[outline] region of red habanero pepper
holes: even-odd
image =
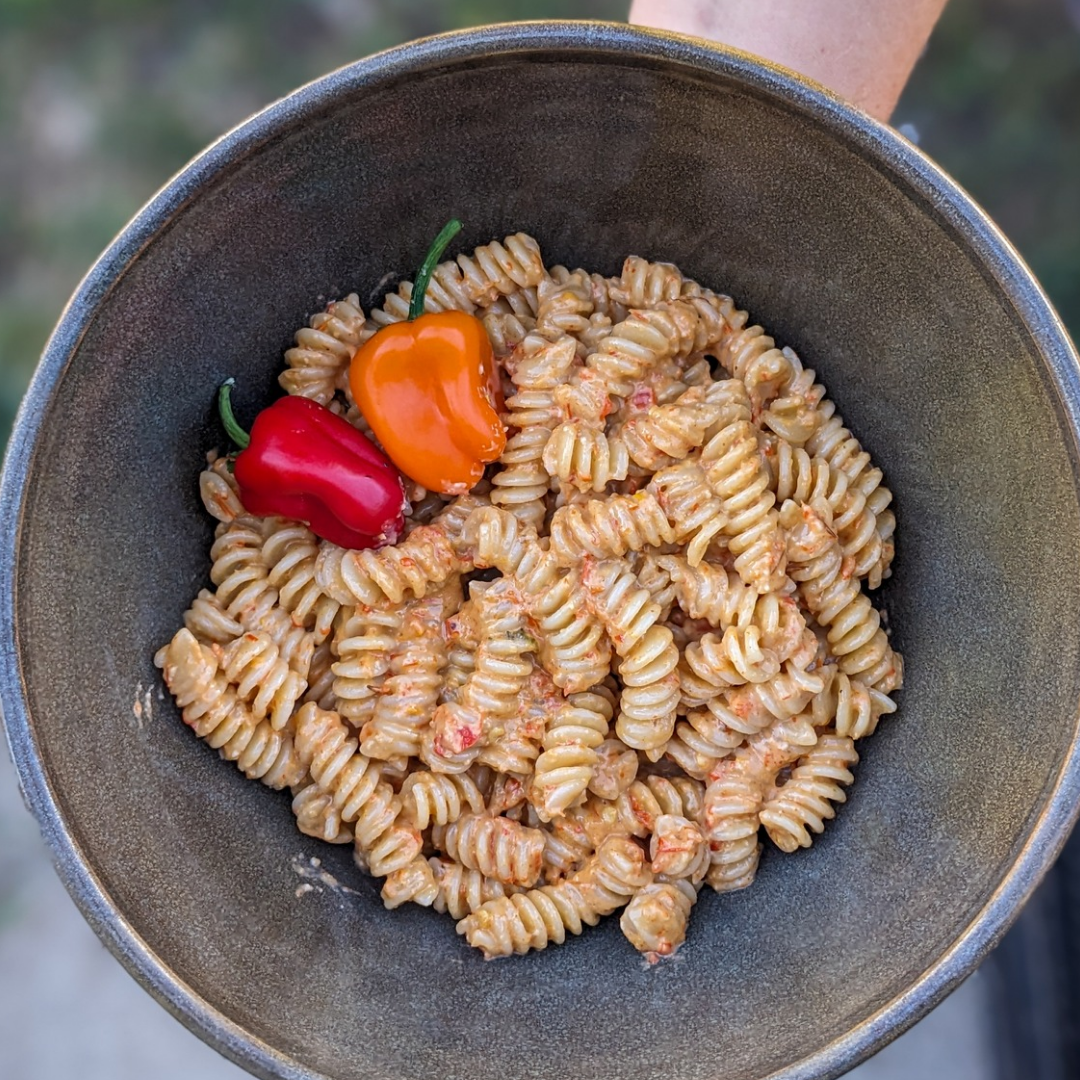
[[[372,443],[349,422],[318,403],[300,396],[284,396],[258,414],[248,437],[232,414],[230,397],[232,378],[219,389],[219,408],[225,429],[241,450],[235,460],[234,474],[245,511],[258,516],[279,515],[307,523],[316,535],[347,549],[371,548],[396,543],[404,527],[405,496],[400,475]]]
[[[449,242],[463,226],[454,218],[440,232],[417,275],[412,294],[408,321],[384,326],[355,352],[348,374],[354,399],[386,453],[403,473],[430,490],[446,494],[462,494],[480,481],[486,464],[499,458],[506,445],[506,430],[499,416],[501,393],[499,376],[486,330],[478,318],[458,310],[423,315],[424,299],[431,274]]]

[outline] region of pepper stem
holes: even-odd
[[[410,321],[423,314],[426,291],[433,271],[449,243],[462,229],[462,222],[456,218],[448,221],[436,238],[428,252],[416,276],[411,297],[408,316]]]
[[[231,391],[236,381],[230,377],[221,386],[218,393],[218,406],[220,418],[227,433],[234,443],[242,450],[247,448],[250,443],[250,435],[238,424],[233,412],[231,402]]]

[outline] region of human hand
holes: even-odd
[[[887,121],[941,11],[947,0],[854,0],[679,0],[632,0],[630,22],[705,37],[757,55],[813,79],[883,121]]]

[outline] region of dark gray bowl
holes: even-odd
[[[913,1022],[962,979],[1001,935],[1056,853],[1077,810],[1080,592],[1076,356],[1047,302],[1013,251],[963,193],[903,140],[814,87],[737,54],[610,24],[494,27],[412,44],[338,71],[266,110],[205,152],[143,211],[91,271],[57,327],[19,418],[3,481],[2,693],[9,737],[24,788],[67,885],[96,931],[153,995],[219,1050],[262,1076],[358,1078],[801,1078],[835,1076]],[[406,272],[451,212],[468,222],[461,248],[521,228],[537,235],[549,259],[614,272],[628,251],[674,261],[704,283],[728,290],[817,369],[896,491],[900,556],[883,596],[909,671],[900,714],[865,745],[850,803],[809,853],[768,859],[750,891],[702,898],[678,961],[646,970],[611,922],[560,949],[486,965],[442,918],[421,909],[387,913],[341,849],[323,848],[295,832],[285,798],[249,783],[183,729],[150,661],[205,578],[210,525],[197,502],[196,477],[204,451],[221,440],[211,409],[214,388],[229,374],[271,399],[283,347],[321,299],[355,288],[366,298],[387,271]],[[313,857],[346,888],[310,880]]]

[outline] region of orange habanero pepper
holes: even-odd
[[[431,273],[449,242],[463,226],[455,218],[441,230],[417,275],[411,298],[408,321],[384,326],[355,352],[348,375],[354,399],[384,450],[401,472],[431,491],[458,495],[472,488],[482,477],[485,465],[501,456],[506,444],[506,430],[499,416],[501,397],[498,372],[486,330],[479,319],[460,311],[423,314],[424,298]]]

